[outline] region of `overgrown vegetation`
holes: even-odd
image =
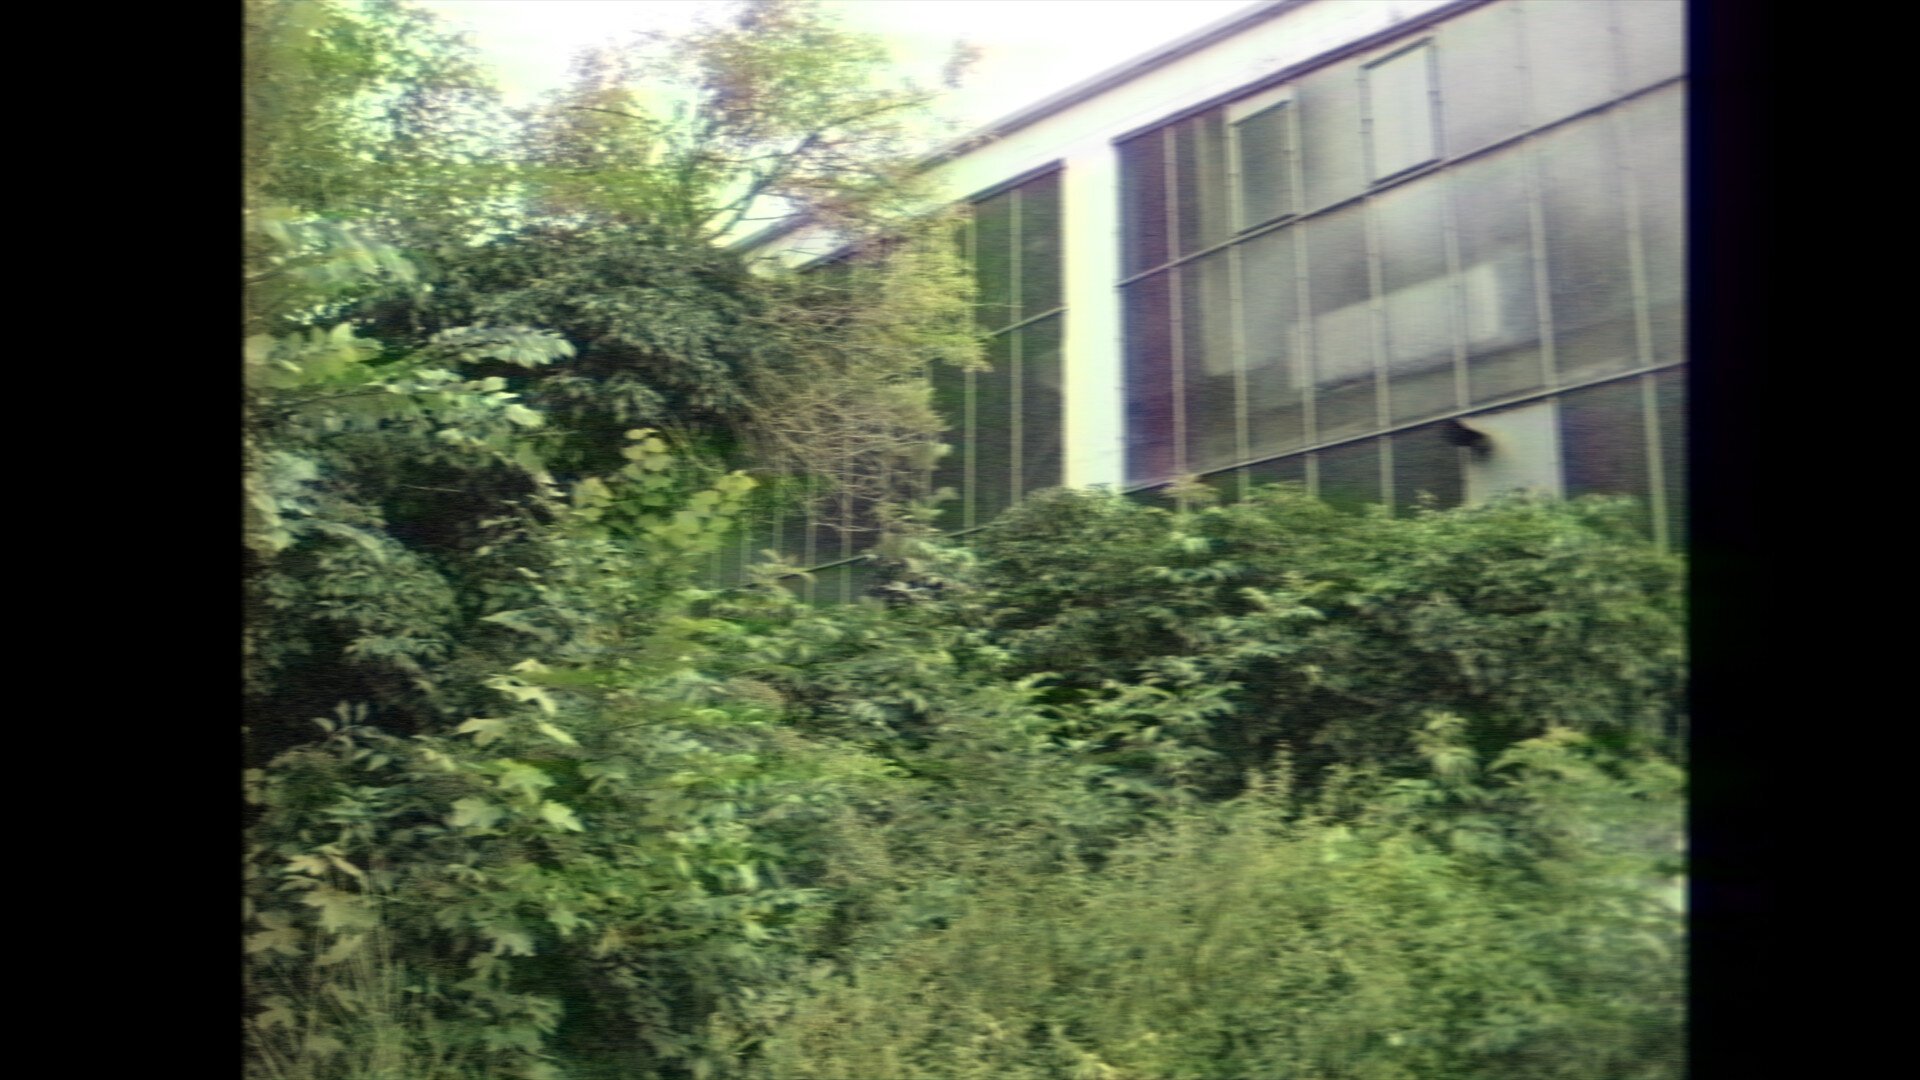
[[[1286,488],[1228,507],[1157,507],[1100,493],[1049,494],[962,545],[938,538],[906,495],[938,451],[920,373],[928,363],[979,364],[964,286],[937,216],[913,216],[893,125],[911,97],[856,78],[876,57],[807,7],[762,4],[684,44],[684,109],[656,116],[634,88],[642,60],[603,56],[542,114],[499,110],[458,45],[402,6],[250,3],[246,456],[249,718],[246,1033],[250,1074],[263,1077],[872,1078],[1665,1077],[1680,1076],[1683,671],[1679,563],[1635,539],[1612,504],[1516,501],[1405,518],[1342,515]],[[748,587],[716,592],[699,572],[742,512],[796,480],[864,504],[883,537],[873,598],[836,608],[802,604],[770,565]],[[808,277],[756,274],[711,238],[756,186],[883,238],[891,256]]]

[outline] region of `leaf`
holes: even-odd
[[[565,731],[548,722],[542,721],[536,723],[536,729],[556,741],[568,746],[579,746],[577,740]]]
[[[464,722],[456,728],[456,734],[473,734],[476,746],[485,746],[501,738],[507,729],[507,720],[494,718],[473,718]]]
[[[533,956],[535,952],[531,937],[526,933],[518,929],[495,927],[486,927],[481,931],[493,941],[492,955],[520,955]]]
[[[377,918],[364,898],[336,890],[322,885],[304,894],[301,899],[303,903],[318,909],[321,928],[331,933],[350,930],[371,929],[377,924]]]
[[[561,828],[571,831],[584,831],[584,827],[569,807],[552,801],[544,801],[540,807],[539,814],[545,820]]]
[[[491,827],[504,816],[504,810],[481,799],[472,797],[459,800],[452,804],[453,813],[448,820],[451,827],[485,829]]]
[[[539,791],[553,784],[553,780],[538,768],[518,761],[506,761],[500,765],[501,777],[497,783],[502,789],[510,791],[519,790],[530,796],[537,795]]]

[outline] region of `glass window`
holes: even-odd
[[[1556,365],[1562,382],[1633,368],[1639,364],[1621,173],[1611,119],[1602,115],[1550,133],[1537,141]]]
[[[1425,44],[1366,67],[1369,142],[1372,178],[1378,181],[1432,161],[1438,157],[1431,75],[1432,48]]]
[[[1637,203],[1654,361],[1676,361],[1684,358],[1685,316],[1685,121],[1683,88],[1676,85],[1625,106],[1629,160]]]
[[[1522,11],[1531,89],[1531,121],[1538,126],[1604,103],[1616,95],[1615,51],[1612,27],[1612,5],[1601,0],[1527,0]]]
[[[1447,153],[1455,157],[1518,133],[1525,124],[1526,85],[1518,12],[1513,5],[1498,4],[1481,8],[1444,23],[1437,31],[1437,58],[1440,70],[1441,104]]]
[[[1391,419],[1397,422],[1442,413],[1456,406],[1453,282],[1449,278],[1444,233],[1445,192],[1439,177],[1428,177],[1385,193],[1371,202],[1380,254]]]
[[[1124,274],[1130,276],[1167,262],[1169,258],[1166,184],[1165,133],[1163,128],[1121,144],[1119,150],[1122,182],[1121,203]]]
[[[1351,62],[1336,65],[1305,77],[1299,85],[1297,103],[1300,124],[1306,211],[1323,207],[1361,192],[1366,187],[1361,149],[1361,116],[1358,66]]]
[[[1304,223],[1308,254],[1307,269],[1312,319],[1316,436],[1321,439],[1366,431],[1378,427],[1369,285],[1363,207],[1355,206]]]
[[[1542,386],[1528,188],[1524,147],[1514,147],[1451,170],[1447,183],[1455,215],[1461,271],[1460,290],[1466,335],[1470,400],[1478,404]]]
[[[1016,374],[1012,346],[1015,335],[1005,334],[988,339],[987,358],[992,370],[976,372],[974,378],[974,524],[984,524],[1006,509],[1012,503],[1013,437],[1012,410],[1014,405],[1013,386]]]
[[[1172,382],[1173,374],[1169,285],[1171,270],[1129,285],[1122,292],[1126,332],[1127,476],[1130,483],[1166,479],[1174,475],[1174,428]]]
[[[934,367],[930,375],[933,407],[949,426],[941,440],[950,448],[948,453],[936,462],[931,481],[934,489],[949,488],[956,497],[941,503],[937,526],[945,531],[967,527],[970,516],[967,510],[970,493],[967,477],[967,460],[972,444],[970,396],[971,374],[950,365],[942,364]]]
[[[1233,229],[1228,210],[1227,151],[1223,110],[1216,109],[1182,122],[1174,127],[1175,177],[1179,254],[1189,255],[1227,240]]]
[[[1565,496],[1571,498],[1592,494],[1632,496],[1639,503],[1636,518],[1647,531],[1652,484],[1640,380],[1633,377],[1566,394],[1560,400],[1558,411]]]
[[[1347,511],[1359,511],[1367,505],[1381,502],[1380,439],[1371,439],[1318,453],[1318,493],[1320,498],[1334,508]]]
[[[1018,319],[1030,319],[1060,306],[1061,288],[1060,217],[1059,195],[1060,173],[1053,172],[1033,180],[1019,188],[1019,304]]]
[[[1628,0],[1615,3],[1615,13],[1620,25],[1626,78],[1625,89],[1631,91],[1683,73],[1685,68],[1686,14],[1684,0]]]
[[[1300,327],[1296,257],[1298,229],[1283,229],[1253,238],[1234,249],[1239,260],[1241,303],[1240,318],[1245,361],[1245,392],[1250,456],[1278,453],[1304,446],[1303,394],[1306,383],[1299,340]]]
[[[1237,366],[1234,347],[1229,251],[1221,251],[1183,266],[1177,271],[1182,313],[1182,365],[1184,380],[1183,402],[1187,447],[1183,470],[1194,471],[1229,465],[1241,456],[1238,442],[1237,399]]]
[[[1234,129],[1238,158],[1239,198],[1239,225],[1248,229],[1295,213],[1292,175],[1293,113],[1285,102],[1270,107],[1236,123]]]
[[[984,331],[995,330],[1014,321],[1012,228],[1013,210],[1013,193],[1009,191],[986,200],[974,206],[974,244],[973,257],[977,297],[978,326]]]
[[[1021,372],[1021,439],[1020,452],[1022,493],[1061,485],[1062,479],[1063,397],[1062,392],[1061,341],[1062,317],[1056,315],[1027,326],[1020,331]]]
[[[1393,435],[1391,444],[1394,504],[1397,511],[1404,513],[1425,506],[1443,509],[1460,505],[1464,498],[1464,476],[1461,457],[1462,449],[1449,435],[1445,424],[1434,424]]]

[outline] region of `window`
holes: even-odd
[[[931,371],[935,407],[950,425],[946,440],[953,450],[935,469],[929,483],[952,490],[957,497],[942,506],[941,527],[960,530],[985,523],[1029,492],[1060,484],[1062,463],[1061,276],[1059,172],[1055,170],[975,201],[967,242],[978,295],[977,326],[988,335],[987,371],[963,372],[948,368]]]
[[[1605,380],[1683,360],[1682,87],[1659,84],[1681,73],[1679,2],[1511,0],[1480,6],[1390,43],[1130,137],[1116,147],[1121,167],[1128,483],[1146,485],[1197,472],[1241,479],[1303,470],[1260,465],[1292,453],[1309,455],[1315,489],[1403,504],[1424,489],[1444,503],[1506,480],[1459,456],[1432,422],[1481,406],[1507,408]],[[1576,400],[1567,431],[1589,445],[1592,426]],[[1560,430],[1529,413],[1527,445]]]
[[[1368,115],[1367,120],[1372,178],[1378,181],[1433,161],[1439,156],[1432,96],[1432,48],[1426,42],[1364,68],[1367,83]]]

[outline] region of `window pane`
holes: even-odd
[[[1361,156],[1361,124],[1357,66],[1348,62],[1311,74],[1297,88],[1306,202],[1304,209],[1315,209],[1359,193],[1366,187]]]
[[[1683,73],[1685,68],[1685,5],[1683,0],[1629,0],[1614,4],[1621,31],[1626,73],[1626,90],[1633,90]]]
[[[1233,230],[1228,211],[1226,143],[1223,110],[1216,109],[1180,123],[1174,128],[1178,209],[1178,238],[1180,254],[1189,254],[1225,241]]]
[[[1447,153],[1456,157],[1518,132],[1525,124],[1525,74],[1517,9],[1503,4],[1477,9],[1440,26],[1437,46],[1441,83],[1441,108],[1444,119]]]
[[[984,524],[994,519],[1011,504],[1013,455],[1012,448],[1013,367],[1012,346],[1014,335],[1006,334],[988,340],[986,357],[993,369],[975,374],[975,453],[974,458],[975,524]]]
[[[1460,505],[1464,498],[1464,478],[1460,448],[1449,438],[1443,425],[1435,424],[1396,434],[1392,438],[1392,464],[1395,508],[1403,513],[1425,506],[1443,509]]]
[[[1121,202],[1125,274],[1132,275],[1168,261],[1165,162],[1163,140],[1165,130],[1157,130],[1127,142],[1120,147],[1122,189]]]
[[[1542,383],[1524,152],[1524,148],[1512,148],[1452,170],[1448,182],[1456,218],[1462,273],[1461,288],[1467,340],[1470,399],[1477,404],[1537,387]]]
[[[1012,192],[1007,192],[974,205],[975,243],[974,264],[978,306],[978,324],[984,332],[1007,325],[1013,319],[1012,298],[1011,228]]]
[[[1307,271],[1311,300],[1317,437],[1321,439],[1378,428],[1368,273],[1362,207],[1355,206],[1305,223],[1308,252]]]
[[[1029,182],[1020,188],[1020,319],[1031,318],[1060,306],[1061,256],[1060,252],[1059,173],[1055,172]]]
[[[1368,92],[1370,144],[1373,179],[1381,179],[1437,158],[1430,76],[1431,48],[1424,45],[1366,68]]]
[[[1526,50],[1532,93],[1532,121],[1537,126],[1603,103],[1615,96],[1615,56],[1611,23],[1611,4],[1589,0],[1528,0],[1523,9]]]
[[[1232,311],[1230,301],[1229,252],[1222,250],[1179,269],[1182,319],[1185,424],[1187,447],[1184,470],[1196,471],[1228,465],[1239,459],[1235,406],[1236,388]]]
[[[1287,228],[1251,239],[1235,248],[1240,264],[1242,303],[1240,314],[1245,353],[1246,402],[1250,455],[1278,453],[1306,445],[1303,416],[1304,360],[1300,347],[1296,254],[1298,228]]]
[[[1637,197],[1653,344],[1655,361],[1676,361],[1684,358],[1685,314],[1685,122],[1683,89],[1676,85],[1627,106],[1630,163]]]
[[[1597,117],[1555,132],[1537,141],[1556,363],[1562,381],[1630,369],[1638,364],[1627,232],[1618,155],[1608,117]]]
[[[1387,192],[1372,201],[1380,252],[1392,420],[1397,422],[1445,412],[1457,405],[1454,372],[1453,283],[1448,275],[1443,227],[1445,192],[1439,177],[1429,177]]]
[[[1240,226],[1249,228],[1293,213],[1291,110],[1283,104],[1269,108],[1235,125],[1239,160],[1239,177],[1241,197]]]
[[[1687,542],[1687,428],[1685,371],[1671,370],[1655,375],[1657,414],[1662,460],[1661,480],[1669,522],[1669,545],[1683,551]]]
[[[1244,470],[1251,485],[1255,487],[1268,484],[1289,483],[1305,486],[1307,482],[1306,464],[1308,455],[1297,455],[1259,463]]]
[[[956,497],[941,503],[937,526],[943,530],[965,528],[967,493],[965,483],[965,464],[971,437],[967,427],[967,388],[971,378],[967,373],[950,365],[934,365],[930,378],[934,408],[948,424],[940,439],[951,448],[937,463],[933,473],[934,488],[950,488]]]
[[[1169,289],[1170,273],[1163,273],[1128,286],[1123,290],[1126,325],[1127,479],[1135,483],[1170,478],[1173,474],[1173,413]]]
[[[1023,492],[1058,486],[1062,483],[1062,458],[1061,443],[1063,428],[1060,345],[1062,317],[1054,316],[1021,329],[1022,425],[1021,470]]]
[[[1646,531],[1651,484],[1641,389],[1637,377],[1565,394],[1559,404],[1564,493],[1568,499],[1590,494],[1627,495],[1639,501],[1638,519]]]
[[[1358,511],[1366,505],[1381,502],[1379,440],[1375,439],[1336,448],[1318,453],[1319,497],[1337,510]]]

